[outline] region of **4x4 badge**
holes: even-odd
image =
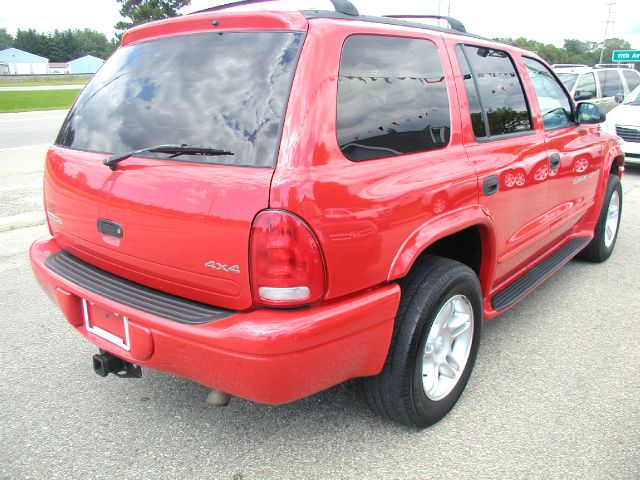
[[[240,269],[238,265],[228,266],[224,264],[219,263],[212,260],[205,263],[205,267],[207,267],[211,268],[215,270],[220,270],[239,274],[240,273]]]

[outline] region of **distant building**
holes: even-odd
[[[10,48],[0,51],[0,62],[8,64],[9,74],[48,74],[48,59],[31,53],[14,48]]]
[[[70,70],[69,63],[59,62],[50,62],[49,65],[49,74],[69,74]]]
[[[72,74],[95,73],[103,65],[105,61],[97,57],[91,55],[87,55],[71,61],[70,60],[69,65],[70,73]]]
[[[0,75],[8,75],[9,73],[9,64],[5,62],[0,62]]]

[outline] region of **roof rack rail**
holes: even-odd
[[[278,0],[241,0],[200,10],[189,13],[191,14],[204,13],[204,12],[217,11],[239,6],[262,3],[273,2]],[[359,16],[359,13],[355,6],[348,0],[330,0],[334,7],[336,12],[351,16]]]
[[[580,68],[578,67],[585,68],[589,68],[588,65],[582,64],[570,64],[566,63],[568,64],[553,64],[552,63],[551,68]]]
[[[462,32],[466,33],[467,31],[463,23],[456,19],[448,16],[434,15],[383,15],[387,18],[404,19],[418,19],[422,18],[433,19],[440,19],[445,20],[450,24],[451,29]]]
[[[598,64],[594,65],[594,68],[598,69],[607,68],[621,68],[634,69],[634,64],[632,63],[608,63],[604,64]]]

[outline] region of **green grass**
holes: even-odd
[[[28,91],[0,91],[0,112],[13,112],[69,108],[80,91],[72,88],[72,90],[50,90]]]
[[[16,77],[10,81],[4,80],[0,80],[0,86],[36,86],[59,85],[85,85],[88,81],[91,75],[65,75],[63,76],[54,76],[50,78],[34,77],[36,78],[24,77],[25,78]]]

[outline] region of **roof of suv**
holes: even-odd
[[[575,73],[577,74],[585,72],[592,71],[593,69],[587,65],[579,64],[553,64],[551,66],[553,70],[559,73]]]
[[[578,74],[588,72],[598,71],[603,70],[634,70],[631,68],[626,64],[622,64],[618,65],[614,64],[597,64],[592,67],[586,65],[576,64],[551,64],[552,69],[558,73],[571,73]]]
[[[467,34],[470,36],[476,36],[468,33],[463,23],[456,19],[451,17],[439,15],[389,15],[381,17],[361,15],[355,6],[349,0],[330,0],[336,10],[333,12],[322,10],[298,10],[308,18],[337,18],[341,19],[365,21],[395,25],[404,26],[434,30]],[[278,2],[275,0],[241,0],[230,3],[211,7],[191,13],[193,14],[227,10],[238,7],[255,4]],[[419,18],[441,19],[446,20],[452,28],[447,29],[442,27],[404,20],[405,19],[421,19]],[[270,10],[270,8],[266,8],[263,10]]]
[[[484,37],[467,32],[462,22],[451,17],[435,15],[409,15],[377,16],[361,15],[350,2],[343,0],[331,0],[337,11],[319,10],[275,10],[268,8],[248,11],[234,10],[234,8],[256,3],[272,2],[275,0],[244,0],[193,12],[189,15],[161,20],[134,27],[126,32],[122,41],[124,45],[158,36],[181,33],[185,30],[196,31],[210,31],[214,20],[213,16],[223,14],[225,18],[233,16],[237,19],[243,17],[248,20],[252,18],[256,19],[261,18],[259,22],[248,22],[244,27],[267,29],[283,29],[300,30],[305,29],[305,21],[319,18],[367,22],[428,30],[452,34],[499,43]],[[448,28],[419,22],[415,19],[441,19],[447,21],[452,27]],[[212,27],[222,26],[216,21]]]

